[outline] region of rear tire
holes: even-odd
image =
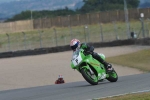
[[[116,82],[118,80],[118,76],[115,70],[111,71],[113,72],[108,73],[109,75],[110,76],[106,79],[111,82]]]
[[[97,85],[98,84],[98,80],[97,82],[93,82],[95,81],[91,79],[93,78],[90,78],[87,74],[87,73],[86,69],[82,68],[84,69],[81,69],[81,73],[85,80],[91,84],[92,85]]]

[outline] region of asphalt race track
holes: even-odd
[[[150,90],[150,73],[144,73],[146,74],[142,74],[127,76],[119,77],[119,79],[117,82],[113,83],[109,82],[106,80],[103,82],[99,83],[99,85],[93,86],[86,82],[87,81],[81,82],[67,83],[65,84],[53,85],[37,87],[21,89],[11,90],[4,91],[0,91],[0,100],[90,100],[94,98],[98,98],[103,97],[126,93],[135,92],[139,91]]]

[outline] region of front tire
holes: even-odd
[[[98,80],[95,74],[93,79],[92,76],[87,73],[89,72],[88,69],[83,68],[82,70],[81,68],[81,73],[85,80],[91,84],[92,85],[97,85],[98,84]],[[95,78],[95,79],[94,80],[94,78]]]

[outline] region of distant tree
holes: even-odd
[[[110,10],[114,10],[123,9],[124,7],[124,0],[83,0],[84,4],[81,9],[78,9],[83,13],[85,13],[93,11],[101,11]],[[128,5],[128,8],[137,8],[140,2],[140,0],[126,0]]]
[[[84,4],[80,9],[76,9],[75,11],[70,9],[67,7],[66,7],[63,9],[59,9],[51,11],[46,10],[40,11],[34,11],[33,10],[32,15],[34,19],[40,18],[51,17],[61,16],[72,15],[79,13],[86,13],[100,11],[116,10],[123,9],[124,7],[124,0],[83,0]],[[12,21],[21,20],[30,19],[31,17],[31,11],[27,10],[29,11],[24,11],[7,20],[8,21]],[[137,8],[140,2],[140,0],[126,0],[127,2],[128,8]]]
[[[27,19],[31,17],[31,11],[27,10],[28,11],[23,11],[19,14],[15,15],[14,17],[7,20],[6,21],[6,22],[10,21],[14,21],[18,20]]]
[[[59,9],[51,11],[46,10],[40,11],[32,11],[32,15],[34,19],[40,18],[51,17],[61,16],[72,15],[76,14],[76,12],[72,10],[68,9],[68,7],[63,8],[65,9]],[[20,14],[18,14],[11,18],[7,20],[6,21],[6,22],[20,20],[24,20],[32,18],[31,17],[31,11],[25,11],[21,12]]]

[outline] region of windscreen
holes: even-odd
[[[72,62],[74,65],[75,66],[77,66],[81,61],[82,63],[82,58],[80,54],[80,50],[77,50],[73,53]]]

